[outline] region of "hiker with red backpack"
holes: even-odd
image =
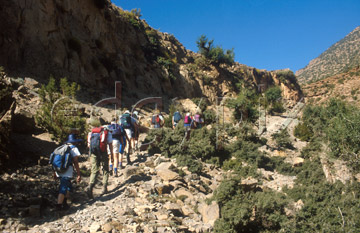
[[[78,149],[75,145],[83,140],[76,138],[75,134],[70,134],[67,141],[61,146],[55,149],[53,153],[51,154],[49,162],[52,166],[54,173],[54,178],[60,178],[59,192],[56,207],[57,210],[65,210],[69,208],[67,201],[73,188],[72,187],[71,181],[73,177],[73,168],[74,166],[77,174],[76,181],[78,184],[81,180],[81,176],[78,161],[78,156],[80,156],[80,153]]]
[[[164,124],[164,118],[160,112],[159,110],[156,110],[154,114],[151,119],[151,123],[153,126],[153,128],[162,128]]]
[[[107,155],[107,144],[112,152],[112,142],[113,140],[111,132],[109,130],[108,126],[104,126],[100,127],[94,127],[88,135],[88,144],[90,152],[91,172],[90,178],[89,185],[86,191],[86,193],[91,200],[93,197],[93,191],[100,168],[102,165],[103,173],[103,189],[101,194],[103,195],[107,193],[107,188],[109,173],[109,165]]]

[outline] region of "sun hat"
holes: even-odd
[[[186,112],[186,116],[190,116],[190,115],[189,111],[187,114]]]
[[[68,136],[68,140],[64,143],[75,143],[83,141],[82,139],[76,139],[76,135],[74,134],[69,134]]]
[[[131,112],[128,110],[127,110],[123,113],[128,114]]]
[[[138,115],[138,111],[134,111],[133,114]]]

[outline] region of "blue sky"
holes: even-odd
[[[343,38],[360,24],[360,0],[216,0],[111,0],[114,4],[126,10],[137,8],[141,10],[142,17],[150,26],[163,32],[172,33],[187,49],[197,52],[196,41],[203,33],[210,39],[214,39],[214,44],[221,46],[225,49],[234,48],[236,62],[261,69],[272,70],[290,68],[293,72],[302,68],[332,45]]]

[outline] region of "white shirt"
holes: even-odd
[[[73,176],[73,168],[72,163],[65,172],[61,173],[56,172],[56,176],[59,177],[65,177],[72,178]],[[67,144],[74,147],[70,150],[70,153],[72,157],[72,159],[76,157],[81,155],[77,147],[76,147],[71,144]]]

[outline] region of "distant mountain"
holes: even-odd
[[[314,59],[304,68],[297,71],[296,74],[298,81],[302,84],[313,82],[319,80],[342,73],[346,72],[360,65],[360,26],[359,26],[344,38],[333,45],[318,57]]]
[[[358,67],[352,69],[349,71],[319,80],[302,86],[304,92],[305,98],[308,103],[320,104],[325,102],[332,98],[339,98],[345,101],[355,105],[360,106],[360,101],[359,103],[360,95],[360,68]]]

